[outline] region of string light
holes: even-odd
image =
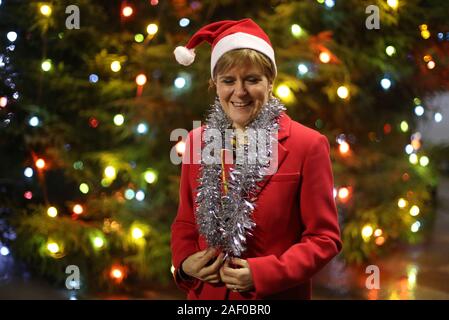
[[[144,172],[144,178],[147,183],[152,184],[157,180],[157,175],[155,171],[151,169],[149,169]]]
[[[291,32],[292,34],[295,38],[299,38],[303,33],[303,31],[301,27],[297,24],[293,24],[291,27]]]
[[[390,45],[391,46],[387,46],[385,52],[386,50],[386,54],[389,56],[393,56],[396,52],[396,51],[395,47]]]
[[[94,236],[93,243],[94,247],[99,249],[103,247],[104,245],[104,239],[102,237],[98,236],[96,236],[95,238]]]
[[[387,0],[387,4],[392,8],[396,10],[398,7],[398,0]]]
[[[384,90],[388,90],[391,86],[391,80],[387,78],[383,78],[380,82],[381,85]]]
[[[7,97],[0,97],[0,107],[5,108],[8,102],[8,101]]]
[[[147,124],[143,123],[139,123],[141,124],[138,124],[137,128],[137,132],[140,134],[144,134],[148,132],[148,128]]]
[[[84,212],[84,208],[79,204],[76,204],[73,208],[73,213],[79,215],[83,213]]]
[[[148,25],[146,30],[149,35],[154,36],[158,31],[158,26],[155,24],[153,23]]]
[[[413,146],[410,144],[408,144],[405,148],[406,153],[410,155],[414,150]]]
[[[440,122],[442,121],[443,117],[441,113],[437,112],[436,114],[435,112],[434,118],[435,122],[439,123]]]
[[[420,105],[419,105],[415,107],[414,111],[417,116],[422,116],[424,113],[424,108]]]
[[[140,34],[136,34],[134,38],[137,43],[140,43],[144,41],[144,35],[143,35],[139,33]]]
[[[348,153],[350,149],[350,147],[348,143],[344,141],[344,142],[341,143],[339,147],[339,150],[342,155],[344,155]]]
[[[125,17],[130,17],[133,13],[133,8],[129,6],[125,6],[122,10],[122,15]]]
[[[344,187],[343,187],[338,190],[338,196],[340,200],[344,201],[348,199],[350,194],[350,190],[348,188]]]
[[[48,17],[50,16],[52,12],[52,8],[48,5],[44,4],[46,5],[41,5],[40,8],[40,13],[45,16]]]
[[[363,239],[365,242],[369,240],[373,233],[373,229],[371,225],[365,225],[362,229],[362,230],[361,234]]]
[[[136,78],[136,84],[139,86],[144,86],[146,84],[147,80],[147,78],[145,74],[139,74]]]
[[[419,221],[417,221],[411,225],[411,231],[415,233],[418,231],[419,231],[421,224]]]
[[[342,85],[344,86],[340,86],[337,90],[337,95],[342,99],[347,99],[349,95],[349,90],[346,86]]]
[[[24,198],[28,200],[31,200],[33,196],[32,192],[30,191],[26,191],[24,194]]]
[[[134,190],[130,189],[129,189],[125,190],[125,191],[124,195],[127,200],[131,200],[135,197],[135,193]]]
[[[398,201],[398,207],[402,209],[406,207],[407,205],[407,201],[405,199],[401,198]]]
[[[112,62],[110,67],[113,72],[119,72],[121,69],[121,63],[118,61],[114,61]]]
[[[335,1],[333,0],[325,0],[324,4],[325,2],[326,7],[330,8],[334,7],[335,3]]]
[[[429,61],[427,64],[427,68],[430,69],[434,69],[436,65],[434,61]]]
[[[124,116],[122,114],[118,114],[114,116],[113,121],[116,126],[120,126],[123,125],[124,121]]]
[[[89,75],[89,82],[92,83],[97,83],[99,79],[98,75],[94,74],[90,74],[92,75]]]
[[[36,160],[35,165],[38,169],[42,169],[41,170],[45,168],[46,164],[44,160],[41,158],[40,158]]]
[[[286,100],[292,95],[290,88],[286,85],[282,84],[284,85],[279,85],[276,90],[276,93],[281,99]]]
[[[302,76],[304,75],[309,71],[307,66],[303,63],[299,63],[297,69],[298,67],[298,73]]]
[[[24,174],[25,176],[29,178],[31,178],[33,176],[34,172],[32,168],[31,167],[27,167],[26,169],[25,167]]]
[[[319,60],[323,63],[327,63],[330,62],[330,57],[329,53],[325,52],[321,52],[319,56]]]
[[[182,18],[181,20],[180,18],[179,25],[182,27],[186,27],[190,24],[190,20],[186,18]]]
[[[16,32],[12,31],[11,31],[7,33],[7,39],[11,42],[15,42],[17,40],[17,36],[18,37]]]
[[[84,194],[87,194],[89,191],[89,186],[85,183],[81,183],[79,187],[80,192]]]
[[[186,79],[183,77],[177,77],[174,82],[174,86],[179,89],[181,89],[185,87],[186,83]]]
[[[409,162],[412,164],[416,165],[418,162],[418,156],[415,154],[411,154],[409,157]]]
[[[120,283],[122,282],[125,276],[125,271],[123,267],[118,265],[112,267],[110,272],[110,276],[115,282]]]
[[[34,116],[30,118],[29,122],[28,122],[30,126],[35,127],[37,127],[38,126],[40,122],[38,117]]]
[[[143,201],[145,198],[145,194],[142,190],[138,190],[140,191],[137,191],[135,197],[137,201]]]
[[[48,208],[47,213],[48,216],[53,218],[57,216],[58,214],[58,210],[54,207],[52,206]]]
[[[48,242],[47,245],[47,249],[50,253],[55,254],[59,252],[60,252],[60,248],[58,244],[55,242]]]
[[[415,206],[412,206],[409,212],[411,216],[417,216],[420,212],[420,210],[418,206],[414,205]]]
[[[379,228],[374,231],[374,236],[377,237],[381,236],[383,233],[382,229],[379,229]]]
[[[429,158],[426,156],[422,156],[419,161],[420,165],[424,167],[426,167],[429,163]]]
[[[400,128],[403,133],[404,131],[404,133],[408,131],[409,129],[408,123],[406,121],[402,121],[400,124]]]
[[[47,59],[42,62],[41,67],[44,72],[48,72],[49,71],[52,69],[52,63],[50,59]]]
[[[104,173],[105,177],[112,180],[116,178],[116,170],[113,166],[109,166],[105,168]]]
[[[132,230],[132,237],[137,240],[137,239],[141,239],[144,235],[142,230],[138,227],[134,227]]]
[[[1,246],[0,251],[0,255],[5,256],[9,255],[10,251],[9,250],[6,246]]]

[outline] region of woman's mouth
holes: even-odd
[[[250,102],[231,102],[234,107],[239,108],[244,108],[249,106],[250,104],[251,106],[252,101],[248,101]]]

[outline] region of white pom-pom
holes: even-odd
[[[194,62],[195,58],[195,56],[194,49],[189,49],[185,47],[181,46],[179,46],[175,48],[174,53],[176,61],[180,64],[186,66],[190,65]]]

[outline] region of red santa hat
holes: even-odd
[[[247,18],[239,21],[227,20],[215,22],[203,27],[192,36],[185,47],[179,45],[173,52],[178,63],[187,66],[193,63],[195,56],[195,47],[206,41],[212,46],[211,61],[211,71],[212,77],[215,65],[222,55],[232,50],[246,48],[252,49],[260,52],[266,55],[271,61],[274,67],[275,74],[277,73],[274,52],[268,36],[253,20]]]

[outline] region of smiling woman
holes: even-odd
[[[186,144],[186,155],[183,159],[178,213],[172,225],[171,247],[175,281],[180,288],[188,292],[188,299],[311,299],[311,277],[341,250],[341,242],[333,191],[333,178],[329,154],[329,142],[323,135],[292,120],[285,112],[285,107],[272,94],[273,82],[277,73],[273,49],[266,33],[251,18],[238,21],[219,21],[203,27],[191,38],[186,47],[177,47],[174,52],[178,63],[190,65],[195,57],[194,48],[205,40],[212,44],[210,84],[218,94],[206,120],[206,125],[190,132]],[[193,161],[195,141],[200,137],[202,151],[207,150],[210,137],[215,137],[216,133],[226,141],[218,141],[218,154],[210,157],[208,152],[201,152],[202,158],[200,163]],[[264,158],[265,162],[238,161],[229,165],[224,160],[228,152],[244,155],[245,160]],[[257,139],[253,138],[252,132],[258,132]],[[255,140],[258,148],[252,148]],[[228,137],[227,131],[234,132]]]

